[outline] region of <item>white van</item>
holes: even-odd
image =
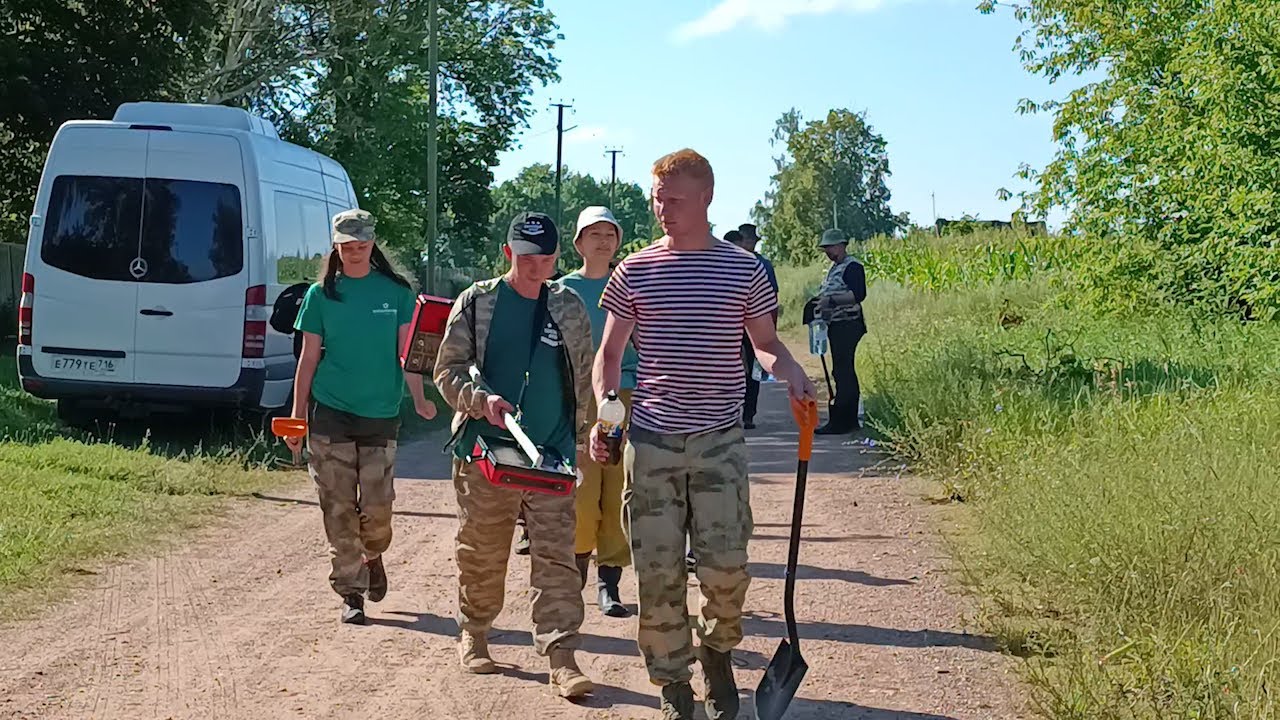
[[[112,121],[70,121],[60,127],[50,147],[31,218],[20,310],[19,377],[26,393],[57,401],[63,419],[83,418],[86,411],[103,407],[145,413],[155,410],[230,407],[267,411],[283,407],[290,396],[296,364],[292,340],[267,326],[273,303],[284,287],[315,280],[320,260],[330,247],[330,217],[358,205],[345,169],[327,157],[281,140],[271,123],[235,107],[130,102],[119,107]]]

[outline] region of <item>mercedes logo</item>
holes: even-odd
[[[130,262],[129,269],[130,274],[136,279],[142,278],[148,272],[148,266],[146,261],[143,258],[139,257]]]

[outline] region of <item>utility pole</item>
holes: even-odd
[[[555,188],[556,215],[555,220],[557,227],[562,227],[561,187],[562,189],[562,158],[564,126],[564,110],[573,106],[562,103],[555,103],[551,106],[558,108],[557,136]]]
[[[934,224],[936,225],[938,218],[936,207],[936,193],[931,191],[931,200]]]
[[[614,203],[616,179],[616,174],[617,158],[618,154],[622,153],[621,149],[606,150],[606,154],[611,155],[611,177],[609,189],[609,197],[610,209],[614,210]]]
[[[839,198],[838,179],[838,167],[840,160],[840,147],[841,131],[836,129],[834,146],[835,162],[833,176],[833,228],[839,230],[838,207]]]
[[[438,43],[438,0],[429,0],[428,4],[429,24],[429,49],[428,60],[429,82],[429,107],[427,149],[427,276],[427,294],[435,295],[438,227],[438,193],[437,178],[438,148]]]

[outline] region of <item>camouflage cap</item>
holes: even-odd
[[[335,214],[332,220],[333,242],[337,244],[356,241],[372,241],[376,240],[375,226],[377,221],[372,214],[367,211],[359,209],[351,209]]]
[[[844,244],[848,242],[842,232],[836,229],[827,229],[822,235],[819,244],[820,247],[826,247]]]

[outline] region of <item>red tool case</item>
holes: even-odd
[[[403,369],[409,372],[428,375],[432,374],[453,301],[446,298],[420,294],[417,298],[411,324],[411,330],[405,347],[401,348],[400,359]]]
[[[563,496],[571,493],[577,482],[577,473],[565,473],[529,466],[529,460],[515,442],[478,436],[470,459],[490,483],[497,486]]]

